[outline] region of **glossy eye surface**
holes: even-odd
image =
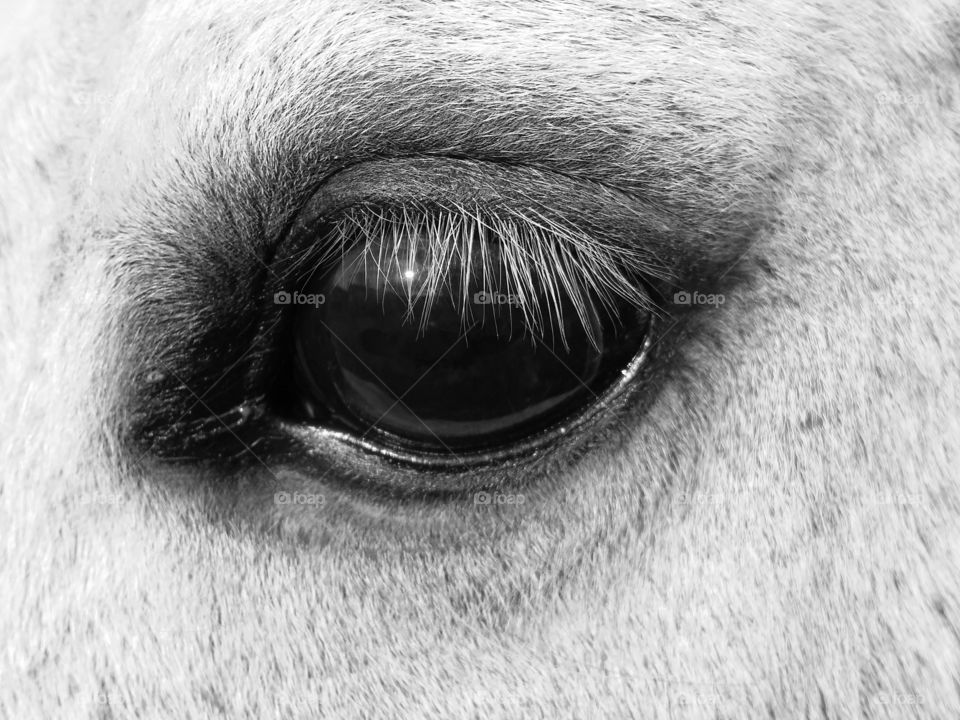
[[[414,452],[448,453],[499,448],[544,431],[593,402],[613,383],[638,352],[648,331],[649,314],[624,300],[612,300],[585,288],[550,280],[570,268],[518,267],[523,261],[491,228],[460,226],[456,231],[467,238],[437,257],[436,227],[416,226],[406,221],[399,232],[384,232],[383,225],[330,262],[320,265],[292,297],[292,386],[298,412],[311,423],[344,430],[367,440]]]

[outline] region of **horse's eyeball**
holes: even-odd
[[[489,233],[466,238],[438,251],[427,229],[393,228],[345,248],[335,261],[313,269],[310,279],[288,295],[291,317],[291,406],[300,420],[350,433],[366,442],[409,453],[450,454],[497,451],[527,439],[563,431],[565,422],[593,403],[622,376],[643,347],[651,315],[625,299],[606,296],[560,275],[562,267],[518,267],[518,256],[505,246],[518,238],[498,238]]]

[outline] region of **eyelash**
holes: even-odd
[[[625,301],[642,310],[653,312],[657,309],[638,280],[642,278],[663,279],[663,271],[650,264],[648,257],[624,247],[613,246],[569,226],[552,220],[530,208],[525,211],[499,209],[495,211],[462,205],[430,206],[409,203],[400,207],[354,206],[341,212],[314,247],[304,250],[285,275],[301,285],[313,275],[361,246],[363,250],[355,259],[357,273],[369,258],[377,268],[377,289],[391,289],[390,275],[398,277],[415,263],[426,279],[418,280],[416,293],[410,283],[401,294],[407,296],[409,317],[413,317],[416,305],[422,300],[419,323],[425,326],[433,303],[443,285],[450,286],[453,268],[459,266],[459,309],[464,327],[470,321],[469,291],[499,292],[516,297],[527,329],[540,336],[556,326],[565,345],[562,297],[566,297],[591,342],[596,342],[593,326],[587,319],[591,295],[610,313],[618,301]]]

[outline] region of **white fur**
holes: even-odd
[[[649,5],[573,2],[221,2],[63,3],[48,0],[20,17],[0,48],[0,376],[4,391],[0,444],[0,717],[955,717],[960,714],[958,416],[960,145],[957,141],[958,9],[948,3],[732,3],[710,8],[678,0]],[[228,178],[249,194],[271,195],[277,162],[295,150],[314,157],[392,155],[415,145],[441,156],[466,148],[605,183],[695,215],[705,243],[732,234],[751,217],[765,219],[743,261],[768,267],[702,317],[703,332],[682,337],[682,361],[645,415],[615,442],[529,492],[525,505],[483,515],[464,505],[419,510],[369,502],[331,486],[323,516],[290,513],[264,534],[256,496],[248,496],[226,517],[188,492],[201,478],[168,470],[113,445],[117,388],[110,373],[131,288],[180,309],[167,253],[239,252],[206,228],[185,234],[186,220]],[[277,467],[268,481],[278,488],[306,486],[290,468]]]

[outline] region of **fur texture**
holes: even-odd
[[[793,717],[946,718],[960,715],[960,488],[960,383],[958,9],[954,3],[733,2],[713,7],[677,0],[648,5],[575,2],[114,2],[69,4],[48,0],[19,12],[0,45],[0,381],[3,385],[0,505],[0,715],[7,717]],[[723,305],[699,307],[658,339],[659,373],[642,412],[623,412],[524,490],[524,503],[478,509],[471,501],[419,504],[369,497],[284,462],[264,466],[170,465],[124,444],[129,394],[152,378],[179,376],[203,404],[216,373],[261,330],[242,326],[268,245],[325,178],[354,164],[408,158],[466,158],[602,185],[671,220],[670,242],[652,254],[684,269],[684,289],[726,292]],[[203,360],[193,339],[215,323],[225,322],[221,354]],[[277,508],[276,492],[313,493],[317,502]]]

